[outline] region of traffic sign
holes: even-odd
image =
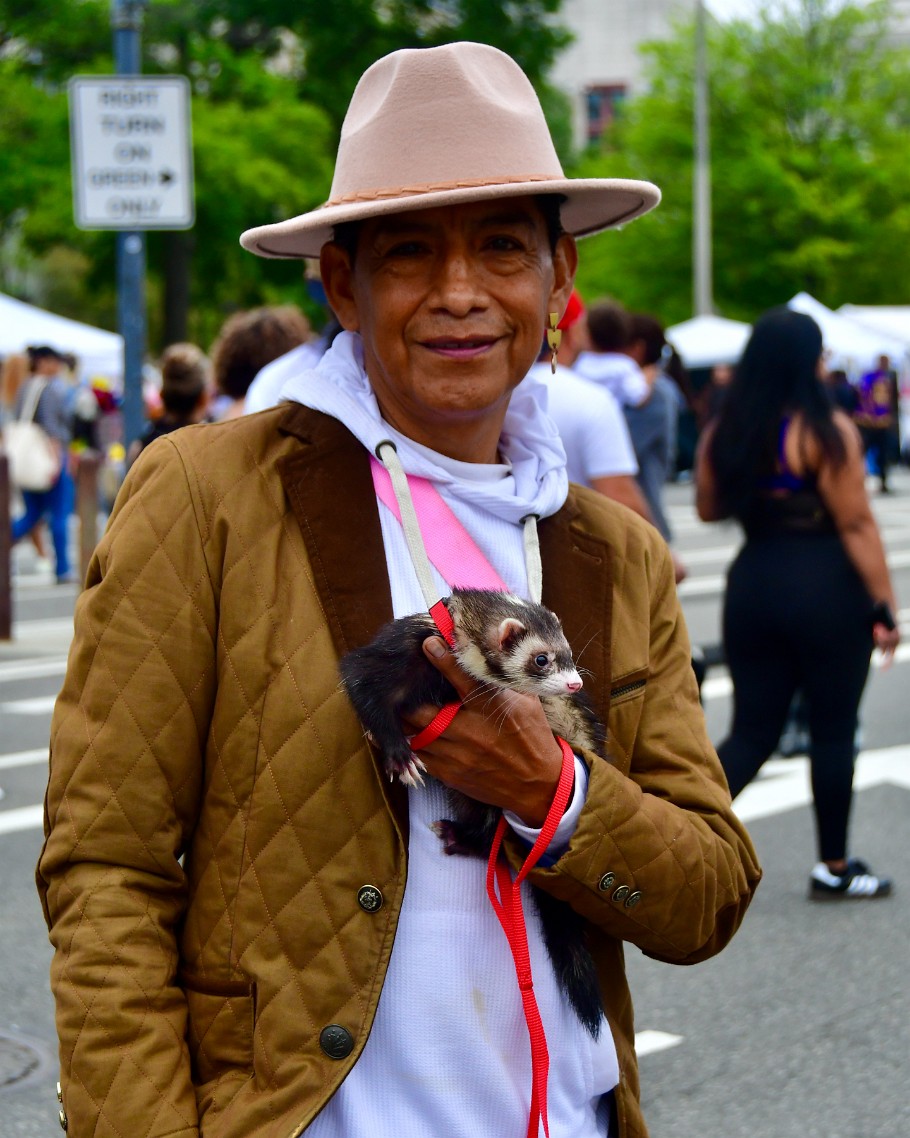
[[[69,85],[72,174],[75,223],[79,228],[124,230],[187,229],[194,224],[194,199],[188,80],[182,76],[79,76],[71,79]]]

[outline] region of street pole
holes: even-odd
[[[694,162],[693,185],[693,286],[695,315],[713,314],[711,183],[708,91],[708,73],[706,39],[706,14],[703,0],[696,0],[695,22]]]
[[[146,252],[144,231],[123,231],[116,232],[116,255],[118,327],[124,342],[123,405],[124,443],[126,447],[143,433],[145,418],[142,390],[142,372],[146,343],[146,307],[145,298]],[[111,21],[116,75],[139,75],[141,71],[141,33],[143,14],[147,0],[111,0]]]

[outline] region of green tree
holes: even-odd
[[[197,221],[191,232],[148,234],[151,346],[189,335],[207,345],[225,316],[237,308],[281,299],[307,304],[300,263],[259,260],[240,250],[237,237],[249,226],[303,212],[328,197],[333,155],[341,120],[358,76],[378,56],[400,47],[428,46],[465,38],[489,42],[515,55],[538,86],[565,154],[570,146],[565,100],[545,83],[546,71],[568,36],[554,21],[562,0],[319,0],[151,0],[143,29],[143,71],[186,74],[192,82]],[[112,72],[109,0],[0,0],[0,78],[5,96],[0,108],[0,148],[21,158],[18,169],[0,166],[0,285],[28,299],[68,305],[68,314],[110,325],[114,317],[114,239],[110,233],[79,233],[72,223],[65,83],[72,74]],[[72,278],[64,285],[50,274]],[[77,256],[60,256],[61,247]]]
[[[910,158],[910,55],[889,46],[885,19],[889,4],[837,4],[829,0],[802,0],[798,7],[767,9],[756,23],[713,25],[709,36],[715,303],[723,314],[749,319],[805,288],[827,303],[910,303],[910,274],[889,252],[906,246],[910,231],[910,194],[906,172]],[[687,23],[668,41],[647,47],[650,93],[629,102],[623,118],[600,151],[584,155],[575,173],[645,177],[662,187],[664,201],[654,213],[619,232],[583,242],[580,282],[587,296],[611,293],[633,308],[653,311],[669,323],[691,316],[693,27]]]

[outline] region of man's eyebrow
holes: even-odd
[[[478,221],[478,225],[483,227],[512,226],[521,225],[532,229],[535,228],[535,220],[531,213],[523,210],[511,210],[481,217]]]

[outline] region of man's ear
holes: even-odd
[[[339,245],[330,241],[322,247],[320,254],[320,272],[323,285],[329,305],[344,329],[351,332],[359,331],[360,326],[359,315],[353,289],[353,269],[349,253]]]
[[[558,240],[553,255],[554,282],[548,306],[548,312],[557,311],[561,317],[567,307],[574,283],[578,262],[577,246],[574,238],[564,233]]]

